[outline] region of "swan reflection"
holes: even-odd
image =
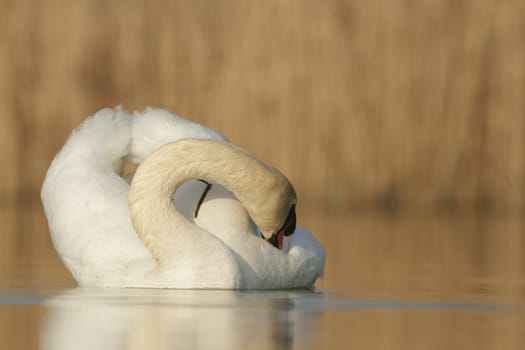
[[[175,348],[252,349],[264,349],[302,347],[296,341],[312,346],[308,334],[320,334],[322,308],[318,307],[322,301],[322,295],[306,291],[245,292],[193,290],[90,289],[75,288],[56,295],[45,304],[48,310],[42,329],[41,344],[43,349],[171,349]]]

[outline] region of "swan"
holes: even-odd
[[[72,134],[50,164],[42,186],[41,197],[55,249],[80,286],[105,287],[244,289],[275,289],[311,287],[324,270],[325,251],[312,234],[302,227],[295,227],[296,194],[291,184],[282,173],[258,160],[255,156],[232,144],[220,133],[162,110],[150,108],[143,112],[130,115],[120,108],[102,110],[87,118]],[[122,176],[123,165],[128,162],[140,163],[129,185]]]

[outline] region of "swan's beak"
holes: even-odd
[[[283,248],[284,237],[284,233],[281,231],[271,236],[267,241],[268,242],[280,250],[284,249]]]
[[[280,230],[273,234],[267,241],[275,247],[282,251],[283,248],[284,236],[288,236],[292,235],[295,231],[296,227],[296,220],[295,205],[292,205],[289,212],[284,224],[283,225]]]

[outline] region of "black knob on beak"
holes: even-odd
[[[290,210],[283,226],[285,236],[289,236],[293,234],[295,232],[296,226],[296,219],[295,204],[291,206]]]

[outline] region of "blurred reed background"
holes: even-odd
[[[525,270],[523,226],[525,183],[525,2],[521,0],[465,0],[279,1],[192,1],[0,0],[0,153],[3,167],[0,184],[0,269],[3,286],[28,286],[43,281],[51,286],[75,284],[54,253],[38,195],[49,162],[78,123],[101,108],[121,104],[130,111],[156,105],[221,131],[233,141],[280,169],[293,181],[299,195],[299,220],[318,236],[328,251],[327,272],[320,286],[341,288],[363,284],[382,290],[429,288],[439,294],[495,296],[512,289],[519,296],[525,296]],[[395,343],[400,324],[384,325],[384,344]],[[345,333],[338,316],[327,320],[326,331]],[[13,320],[7,315],[3,323],[27,328],[35,318]],[[522,344],[523,336],[505,337],[498,333],[494,341],[506,340],[512,344]],[[450,218],[437,222],[420,218],[436,215]],[[438,322],[435,334],[448,326]],[[465,344],[454,337],[451,344]]]
[[[85,117],[104,107],[121,104],[128,110],[143,110],[147,105],[158,106],[221,131],[233,141],[282,170],[296,186],[300,200],[299,212],[346,215],[353,212],[380,210],[390,213],[512,213],[522,214],[525,189],[525,40],[525,4],[522,0],[446,1],[281,1],[250,2],[242,1],[70,1],[0,0],[0,149],[3,167],[0,189],[0,221],[4,227],[1,250],[4,263],[19,249],[33,250],[34,260],[53,254],[39,200],[39,189],[49,163],[74,127]]]

